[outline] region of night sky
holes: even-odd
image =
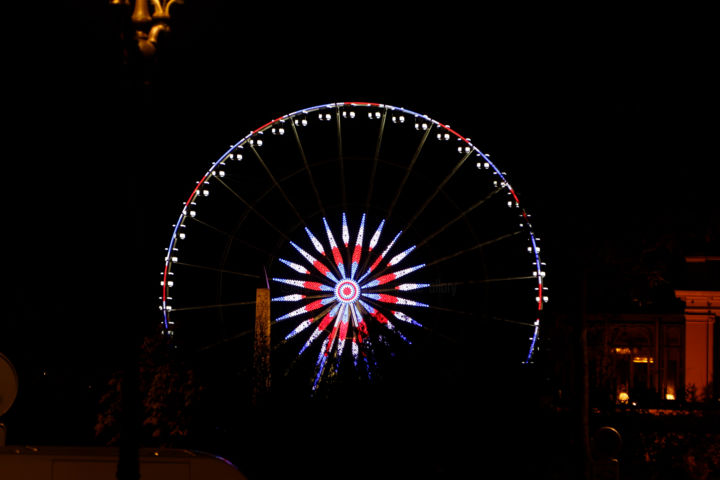
[[[387,6],[309,11],[302,7],[248,6],[243,2],[189,0],[173,9],[172,34],[161,47],[151,93],[145,100],[128,89],[111,15],[103,2],[65,2],[39,18],[24,11],[16,34],[5,43],[4,92],[4,221],[4,311],[0,325],[0,350],[11,358],[27,388],[19,398],[8,439],[34,443],[30,433],[18,433],[34,408],[55,428],[72,430],[75,419],[60,419],[79,389],[93,389],[120,361],[124,323],[116,313],[134,291],[148,321],[154,322],[164,246],[183,200],[210,163],[251,130],[280,115],[305,107],[337,101],[370,101],[405,107],[451,125],[503,165],[543,239],[554,308],[561,310],[574,306],[576,266],[610,245],[631,253],[669,236],[689,240],[686,252],[702,250],[704,232],[718,223],[717,174],[717,51],[702,12],[551,11],[468,12],[465,6],[437,5],[389,11]],[[28,396],[31,392],[55,392],[54,408]],[[35,425],[27,430],[49,443],[59,439]],[[86,439],[85,432],[67,437]]]

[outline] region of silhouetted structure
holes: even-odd
[[[681,283],[689,288],[675,290],[675,296],[685,304],[684,312],[650,313],[597,313],[588,315],[588,349],[591,386],[595,401],[602,402],[647,406],[663,402],[708,400],[717,397],[717,379],[718,365],[716,321],[720,315],[720,277],[712,273],[720,268],[720,257],[686,257],[686,278]]]

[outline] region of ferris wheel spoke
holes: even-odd
[[[403,312],[397,310],[389,309],[386,310],[385,314],[379,309],[385,308],[379,304],[377,304],[377,308],[364,301],[359,301],[364,310],[381,324],[390,330],[399,333],[390,321],[388,317],[391,317],[405,323],[420,327],[424,326],[408,315]],[[406,342],[410,343],[408,339],[403,336],[403,338]]]
[[[371,258],[371,254],[376,247],[380,239],[386,220],[384,219],[380,221],[380,222],[369,242],[367,255],[364,256],[363,262],[361,270],[367,272],[358,279],[359,283],[372,272],[367,268]]]
[[[418,265],[401,270],[393,272],[377,277],[361,286],[363,289],[368,288],[373,288],[377,286],[386,284],[394,281],[406,275],[414,272],[426,266],[424,264],[420,264]],[[412,288],[407,288],[408,291]]]
[[[451,313],[459,317],[466,317],[471,318],[476,315],[473,311],[463,310],[453,308],[436,306],[437,305],[430,305],[429,310],[442,312]]]
[[[266,163],[254,145],[250,144],[250,148],[260,163],[275,187],[284,199],[289,207],[297,217],[301,224],[304,225],[305,223],[304,219],[297,210],[293,202],[288,198],[287,194],[270,170]]]
[[[318,313],[300,323],[289,333],[283,339],[282,343],[286,343],[300,333],[306,330],[310,327],[314,325],[316,326],[315,331],[317,334],[313,333],[302,350],[303,352],[327,326],[332,320],[336,314],[337,309],[337,305],[329,305]],[[279,322],[273,322],[271,326],[279,325]]]
[[[537,322],[533,323],[511,319],[506,317],[502,317],[493,315],[485,315],[481,316],[481,320],[491,322],[495,322],[509,324],[517,325],[527,327],[537,327]]]
[[[217,227],[206,222],[196,217],[191,217],[191,221],[217,233],[223,236],[228,237],[234,236],[230,233]]]
[[[315,319],[307,319],[302,322],[294,329],[290,333],[286,335],[282,342],[283,343],[287,342],[287,341],[311,326]]]
[[[388,110],[386,106],[383,112],[381,119],[375,150],[372,163],[372,167],[370,175],[370,180],[368,184],[368,192],[364,210],[369,211],[370,204],[374,188],[374,184],[377,168],[386,122]]]
[[[340,171],[341,200],[343,208],[345,208],[347,204],[346,189],[345,164],[343,145],[342,129],[341,124],[341,117],[338,106],[335,110],[336,123],[337,145],[338,159]]]
[[[325,226],[326,233],[333,257],[336,266],[340,274],[340,277],[343,278],[346,276],[344,264],[338,245],[335,240],[334,236],[327,222],[326,218],[323,218],[324,228]]]
[[[370,315],[376,320],[378,324],[385,328],[388,331],[396,335],[402,339],[406,343],[411,344],[410,340],[398,330],[388,317],[378,310],[368,305],[365,307],[370,309]],[[412,322],[418,326],[422,326],[413,320],[409,317],[404,315],[400,315],[409,322]],[[391,312],[394,314],[395,312]]]
[[[197,351],[201,352],[213,349],[218,347],[224,345],[234,342],[254,333],[254,329],[248,329],[227,337],[226,337],[216,342],[204,345],[198,348]]]
[[[419,307],[428,307],[429,305],[424,303],[405,298],[392,295],[376,293],[367,293],[362,294],[367,298],[383,303],[388,304],[408,306]]]
[[[255,215],[266,224],[286,240],[290,240],[282,230],[269,220],[262,214],[251,204],[240,195],[234,189],[221,179],[217,179],[218,182],[228,189],[229,192],[242,203]]]
[[[175,265],[181,266],[194,269],[214,271],[219,273],[232,275],[236,276],[245,277],[256,279],[260,279],[262,277],[260,275],[234,271],[221,268],[183,262],[174,262]]]
[[[273,184],[267,187],[263,193],[256,197],[254,204],[255,205],[259,204],[266,197],[278,188]],[[291,179],[305,170],[302,167],[290,172],[282,178],[280,179],[279,183],[281,184]]]
[[[473,151],[469,150],[460,160],[445,178],[439,183],[435,189],[429,196],[406,225],[404,230],[408,230],[427,207],[442,190],[445,185],[452,179],[469,157]]]
[[[493,278],[475,279],[452,282],[433,283],[432,287],[434,291],[442,291],[445,289],[452,289],[460,286],[489,284],[503,282],[510,282],[532,280],[533,282],[537,282],[537,277],[532,275],[524,275],[520,276],[500,277]]]
[[[327,262],[327,263],[317,261],[310,255],[305,252],[295,244],[291,242],[291,245],[313,265],[316,270],[335,283],[338,281],[336,275],[344,276],[344,274],[340,269],[338,262],[340,257],[336,247],[332,247],[333,243],[331,241],[331,249],[336,265],[329,259],[322,244],[309,228],[305,226],[305,230],[315,249]],[[331,271],[330,269],[337,267],[338,270]]]
[[[379,270],[375,270],[376,267],[386,260],[388,254],[400,234],[399,232],[391,243],[387,247],[383,253],[378,257],[360,281],[367,281],[365,287],[372,287],[393,281],[409,273],[411,273],[426,266],[425,264],[422,264],[402,270],[389,273],[384,273],[398,264],[413,251],[417,247],[414,245],[395,255],[388,261]]]
[[[433,266],[451,259],[455,258],[459,256],[485,247],[511,238],[524,232],[521,230],[511,233],[505,234],[490,240],[484,241],[467,248],[457,251],[444,257],[439,258],[428,263],[427,266]]]
[[[406,167],[404,176],[400,184],[397,189],[396,194],[391,203],[387,214],[387,218],[390,218],[395,206],[399,199],[404,189],[406,183],[421,153],[430,133],[433,129],[433,125],[431,123],[425,130],[423,135],[408,166]]]
[[[298,355],[302,355],[322,334],[334,321],[337,316],[339,308],[339,305],[334,305],[316,318],[323,318],[300,350]]]
[[[498,193],[504,189],[503,187],[498,187],[489,193],[489,194],[472,205],[434,232],[430,234],[417,244],[418,247],[423,246],[435,237],[443,232],[458,221],[464,218],[474,210],[484,204]]]
[[[364,231],[365,226],[366,214],[363,213],[359,230],[350,260],[351,268],[351,272],[350,277],[355,279],[355,275],[359,267],[363,249]]]
[[[254,244],[250,243],[239,237],[235,234],[227,232],[199,219],[196,217],[192,218],[192,222],[203,226],[203,227],[213,231],[227,238],[231,241],[237,241],[245,247],[251,248],[257,252],[267,256],[269,253],[266,249],[261,248]]]
[[[371,278],[375,275],[378,275],[382,273],[387,270],[387,265],[381,270],[376,272],[373,274],[375,270],[382,262],[385,259],[402,232],[402,231],[397,233],[391,242],[387,245],[385,249],[375,260],[371,266],[367,268],[366,272],[360,277],[359,281],[362,282],[367,278]]]
[[[323,216],[326,215],[324,207],[313,175],[308,162],[307,157],[298,132],[294,122],[289,122],[301,157],[303,162],[304,168],[308,176],[308,179],[315,196],[319,209]]]
[[[253,301],[234,302],[228,303],[222,303],[206,305],[198,306],[175,307],[171,310],[174,312],[179,312],[201,310],[207,310],[223,308],[232,307],[246,306],[250,305],[254,305],[257,303],[253,299]]]
[[[442,284],[416,283],[404,283],[393,287],[389,286],[381,289],[373,288],[372,293],[384,293],[402,291],[406,291],[422,289],[427,288],[432,286],[434,290],[435,289],[442,286],[448,287],[452,285],[448,283]],[[462,284],[462,282],[457,282],[458,284]]]
[[[294,242],[290,242],[290,244],[297,252],[301,254],[312,267],[326,279],[337,283],[337,279],[335,275],[325,263],[318,260],[303,249]],[[311,273],[308,271],[303,271],[304,267],[282,259],[280,259],[281,262],[289,266],[299,273]],[[322,246],[318,243],[320,247],[319,251],[324,258],[326,258],[324,250],[322,250]],[[306,231],[311,238],[315,238],[310,231],[306,227]]]
[[[291,279],[276,278],[272,278],[273,281],[293,286],[310,290],[319,291],[332,291],[334,288],[323,283]]]

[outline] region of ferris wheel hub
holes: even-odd
[[[353,279],[344,278],[338,282],[335,288],[335,296],[339,302],[346,303],[353,303],[358,300],[360,293],[360,288],[358,284]]]

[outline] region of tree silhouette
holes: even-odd
[[[172,447],[180,445],[189,434],[193,407],[203,389],[197,382],[194,370],[188,366],[179,353],[172,348],[167,336],[158,331],[152,335],[145,337],[140,348],[139,383],[141,398],[141,441],[148,446]],[[99,402],[100,410],[95,427],[96,437],[111,445],[117,444],[119,438],[122,393],[121,384],[122,372],[115,372],[107,382],[107,391],[102,396]]]

